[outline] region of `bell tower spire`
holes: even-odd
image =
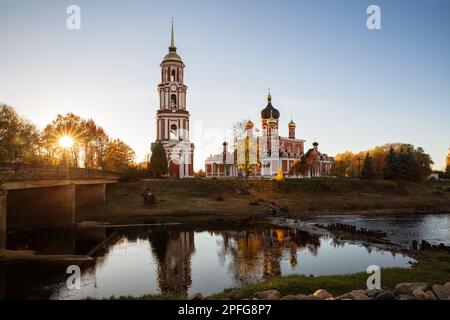
[[[176,50],[174,39],[174,21],[172,16],[171,27],[171,45],[169,49],[173,49],[172,48]]]

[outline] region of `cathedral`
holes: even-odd
[[[186,96],[188,87],[184,83],[184,70],[185,66],[175,47],[173,22],[172,21],[171,40],[171,44],[168,52],[163,59],[160,65],[161,69],[161,82],[158,86],[158,92],[160,104],[156,116],[156,139],[162,143],[167,154],[169,169],[168,167],[169,176],[177,178],[194,177],[193,165],[194,153],[194,144],[190,142],[189,132],[190,122],[190,114],[187,108],[187,101]]]
[[[223,153],[210,156],[205,162],[205,172],[207,177],[239,177],[239,176],[272,178],[282,172],[285,177],[319,177],[331,175],[331,167],[335,159],[319,151],[318,143],[314,142],[311,148],[305,152],[304,144],[305,140],[296,138],[296,125],[292,119],[288,124],[288,137],[281,137],[278,133],[279,128],[280,112],[272,104],[272,97],[270,91],[267,100],[267,106],[261,110],[261,134],[256,136],[254,123],[249,119],[245,126],[245,136],[235,139],[232,152],[228,151],[228,143],[223,143]],[[296,163],[304,161],[303,172],[291,170]]]

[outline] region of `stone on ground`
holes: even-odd
[[[367,296],[365,291],[363,290],[354,290],[350,292],[342,295],[336,298],[338,300],[348,299],[355,300],[369,300],[371,299]]]
[[[190,300],[203,300],[203,296],[202,293],[197,293],[193,294],[190,298]]]
[[[265,291],[257,292],[256,291],[255,296],[258,300],[278,300],[281,298],[281,294],[279,291],[275,290],[269,290]]]
[[[446,283],[445,285],[433,285],[432,288],[433,293],[434,293],[439,300],[446,300],[450,299],[450,283]]]
[[[229,295],[229,299],[232,300],[241,300],[244,296],[244,294],[239,290],[235,290],[237,289],[233,290],[232,290]]]
[[[397,296],[402,295],[406,295],[413,296],[413,291],[417,290],[417,289],[421,290],[425,292],[429,289],[429,284],[427,283],[422,282],[419,282],[415,283],[400,283],[395,286],[394,290],[394,294]]]
[[[318,298],[322,300],[326,300],[333,297],[330,293],[323,289],[318,289],[313,295]]]

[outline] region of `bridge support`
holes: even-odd
[[[7,191],[4,191],[0,189],[0,251],[5,249],[6,243],[6,219],[7,207],[6,209],[7,201]]]
[[[8,220],[8,226],[32,227],[47,226],[73,226],[75,223],[75,190],[76,186],[74,184],[50,187],[8,190],[7,204]]]
[[[76,206],[79,207],[87,206],[96,205],[102,204],[106,202],[106,183],[101,183],[99,184],[94,184],[76,185],[76,196],[75,194],[76,201]]]

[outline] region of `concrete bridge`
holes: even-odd
[[[4,250],[6,243],[6,233],[8,228],[36,227],[55,226],[67,227],[75,225],[76,208],[80,207],[100,204],[106,202],[106,185],[116,183],[119,175],[99,170],[81,169],[77,168],[63,169],[56,167],[39,168],[25,167],[18,172],[0,171],[0,250]]]

